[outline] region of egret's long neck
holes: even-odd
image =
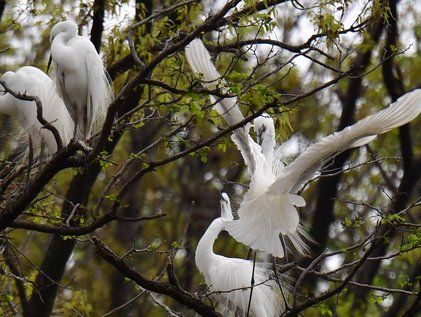
[[[261,145],[263,154],[266,158],[267,162],[270,164],[272,164],[274,156],[274,150],[276,145],[275,138],[275,133],[274,129],[269,127],[262,135]]]
[[[215,256],[213,249],[213,245],[219,234],[223,228],[223,220],[220,218],[218,218],[213,221],[204,234],[200,240],[197,246],[195,256],[196,265],[201,272],[204,272],[204,268],[209,266],[210,262],[212,261]]]

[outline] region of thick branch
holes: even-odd
[[[95,0],[93,4],[93,10],[94,14],[93,17],[93,22],[91,30],[91,37],[90,39],[99,54],[101,46],[101,41],[103,30],[104,17],[105,9],[105,0]]]
[[[6,0],[0,0],[0,21],[1,21],[4,11],[6,3]]]
[[[99,240],[95,237],[93,241],[95,245],[97,253],[106,261],[117,269],[122,274],[143,288],[147,289],[154,292],[170,296],[170,297],[192,309],[196,312],[203,316],[218,317],[222,316],[217,313],[210,307],[206,305],[200,300],[192,296],[177,286],[167,283],[147,279],[140,274],[133,270]]]
[[[61,170],[71,167],[78,167],[83,163],[79,160],[73,159],[71,157],[77,150],[81,149],[79,144],[72,144],[67,147],[58,153],[48,162],[39,175],[28,184],[26,186],[27,190],[22,192],[14,199],[8,202],[4,208],[2,208],[0,215],[0,231],[6,229],[27,207],[30,203],[43,189],[46,184]]]
[[[158,214],[147,216],[135,218],[127,218],[116,215],[109,213],[87,226],[79,227],[56,226],[23,221],[14,221],[9,227],[47,233],[61,235],[77,236],[92,233],[96,230],[103,227],[105,225],[114,220],[118,220],[128,222],[140,222],[164,217],[167,214]]]

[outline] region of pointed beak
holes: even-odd
[[[46,71],[48,74],[52,61],[52,56],[50,52],[48,63],[47,66],[47,71]]]

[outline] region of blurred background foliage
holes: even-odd
[[[211,145],[149,173],[131,187],[120,205],[119,214],[128,217],[140,217],[165,212],[165,217],[144,222],[113,222],[86,236],[62,236],[61,239],[76,239],[76,245],[66,265],[63,278],[60,283],[51,316],[168,316],[167,312],[155,304],[150,295],[141,293],[140,288],[98,257],[89,239],[95,234],[120,256],[134,249],[125,259],[134,269],[151,278],[163,278],[167,255],[173,256],[176,273],[183,288],[191,292],[201,292],[203,279],[194,266],[194,253],[197,242],[212,220],[219,216],[219,194],[226,191],[232,199],[234,209],[238,208],[248,183],[241,157],[228,136]],[[359,119],[384,107],[390,102],[380,64],[384,54],[385,32],[375,44],[368,37],[369,26],[343,33],[355,19],[357,24],[374,14],[378,19],[388,15],[388,6],[382,1],[325,0],[321,1],[291,1],[246,15],[236,23],[202,35],[215,58],[218,68],[225,76],[230,93],[238,94],[244,114],[249,114],[280,96],[288,97],[303,94],[335,77],[335,73],[317,61],[336,69],[347,70],[359,51],[372,51],[372,56],[361,85],[355,119]],[[198,80],[191,73],[182,50],[165,59],[154,69],[148,78],[185,92],[177,95],[159,84],[141,85],[138,104],[146,105],[132,116],[114,151],[102,154],[100,171],[87,202],[82,205],[87,210],[73,220],[82,225],[109,211],[120,186],[131,176],[130,170],[108,194],[99,211],[95,208],[104,187],[130,157],[136,157],[136,163],[130,167],[133,171],[142,167],[143,161],[162,159],[211,136],[225,125],[212,109],[207,94],[197,92]],[[342,250],[359,242],[369,234],[381,217],[370,206],[386,212],[403,174],[398,132],[397,128],[352,153],[344,167],[349,167],[374,159],[379,160],[345,172],[339,183],[333,218],[327,232],[327,250]],[[0,73],[27,65],[37,66],[45,71],[49,53],[49,30],[58,20],[71,19],[78,23],[81,34],[89,36],[95,7],[93,1],[13,1],[7,0],[0,24]],[[291,106],[279,105],[269,111],[275,121],[278,143],[293,137],[288,149],[292,158],[314,141],[336,130],[350,80],[343,80]],[[51,239],[51,234],[19,229],[7,230],[9,246],[0,261],[0,316],[22,315],[19,292],[5,260],[12,254],[27,297],[37,292],[35,282]],[[216,12],[224,2],[211,0],[183,6],[136,29],[134,34],[136,51],[143,62],[148,64],[164,46],[172,44],[169,38],[193,30],[211,12]],[[126,39],[128,25],[177,2],[164,0],[140,0],[132,1],[104,0],[105,8],[101,53],[107,68],[131,53]],[[420,26],[420,8],[416,1],[401,0],[398,5],[399,38],[395,60],[406,90],[421,86]],[[371,284],[388,288],[412,288],[416,269],[419,265],[421,233],[418,226],[401,231],[390,240],[389,253],[414,249],[382,262]],[[366,298],[363,311],[354,310],[354,288],[349,287],[339,295],[306,310],[303,316],[385,316],[400,296],[372,290]],[[70,183],[74,177],[85,173],[84,168],[62,170],[46,187],[21,218],[37,223],[58,225],[64,221],[61,210]],[[269,38],[293,45],[304,43],[311,35],[322,32],[327,35],[316,40],[313,45],[327,54],[314,51],[291,60],[295,53],[268,45],[246,46],[235,50],[235,42],[257,38]],[[312,227],[318,195],[315,180],[302,192],[308,204],[301,211],[304,227],[309,231],[318,229]],[[12,124],[7,116],[1,115],[0,155],[4,161],[17,150],[11,135]],[[214,248],[216,252],[232,257],[247,257],[248,249],[222,233]],[[360,258],[358,253],[346,253],[325,261],[321,268],[332,270]],[[137,153],[188,119],[193,113],[192,123],[151,150],[141,154]],[[311,298],[337,283],[313,279],[302,292]],[[413,156],[420,158],[421,152],[420,117],[411,124]],[[136,65],[112,78],[114,91],[118,92],[137,71]],[[173,300],[157,295],[160,300],[187,317],[193,315]],[[416,206],[404,221],[420,223],[420,207]],[[421,185],[418,181],[410,201],[420,197]],[[105,314],[134,298],[131,303],[113,314]],[[246,0],[243,5],[252,7],[256,0]],[[292,254],[288,260],[301,260]],[[269,77],[265,75],[277,68]]]

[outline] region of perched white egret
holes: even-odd
[[[221,92],[227,93],[229,89],[224,88],[225,83],[213,64],[209,53],[201,40],[197,38],[188,45],[185,50],[186,58],[192,70],[198,76],[202,75],[203,83],[205,87],[211,90],[218,88],[218,84],[222,85]],[[223,98],[218,98],[218,100],[212,95],[210,95],[210,99],[213,104],[215,104],[215,109],[224,119],[229,126],[234,125],[242,121],[244,117],[239,108],[237,97]],[[241,152],[251,175],[255,168],[256,163],[250,149],[251,147],[250,143],[249,130],[250,125],[247,124],[245,127],[240,127],[234,131],[231,138]]]
[[[227,195],[223,192],[221,200],[221,217],[214,220],[210,225],[198,243],[195,255],[196,266],[204,276],[206,281],[218,304],[217,308],[224,316],[228,316],[234,313],[238,316],[246,316],[250,299],[251,283],[253,271],[253,261],[246,260],[235,258],[230,258],[213,253],[213,245],[219,234],[224,228],[226,222],[233,219],[231,212],[230,202]],[[288,297],[285,289],[280,290],[281,281],[276,282],[274,272],[268,268],[271,265],[256,262],[254,269],[254,285],[249,309],[250,316],[259,317],[272,317],[279,316],[285,309],[285,301]]]
[[[50,33],[51,49],[51,57],[53,62],[56,84],[66,106],[76,125],[77,133],[77,137],[84,139],[89,138],[101,125],[106,114],[107,108],[112,98],[112,94],[109,83],[106,71],[103,65],[102,61],[95,48],[88,38],[78,35],[78,28],[76,24],[70,21],[65,21],[55,24]]]
[[[57,129],[63,142],[63,145],[67,145],[70,141],[74,131],[74,124],[62,100],[56,91],[54,83],[52,79],[39,69],[31,66],[26,66],[19,69],[15,72],[9,71],[2,75],[1,80],[4,81],[8,88],[14,92],[31,96],[36,96],[40,99],[43,109],[43,117]],[[22,128],[30,135],[35,146],[38,147],[44,143],[49,154],[54,154],[57,150],[57,144],[51,131],[42,128],[42,124],[37,120],[37,108],[34,101],[25,101],[16,98],[9,93],[0,84],[0,112],[7,114],[17,121]]]
[[[299,224],[299,216],[295,207],[305,206],[305,200],[300,196],[295,194],[300,184],[311,178],[321,165],[331,158],[347,149],[363,145],[371,141],[378,135],[405,124],[417,117],[421,111],[421,88],[404,95],[385,109],[367,117],[339,132],[334,133],[324,138],[311,146],[293,162],[284,168],[278,161],[276,157],[267,164],[273,150],[272,132],[268,133],[267,140],[262,141],[262,152],[254,151],[261,158],[256,159],[257,165],[250,182],[250,187],[244,198],[238,211],[239,219],[227,222],[224,227],[235,239],[255,249],[269,253],[277,257],[283,257],[285,253],[284,247],[279,238],[280,234],[287,237],[297,250],[301,252],[305,251],[305,245],[301,237],[304,233]],[[254,128],[258,131],[263,126],[271,126],[270,119],[261,118],[256,120]],[[272,131],[272,127],[268,130],[263,131]]]

